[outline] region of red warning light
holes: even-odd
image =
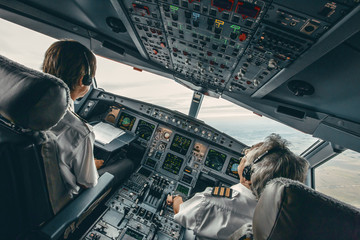
[[[247,38],[247,34],[245,33],[241,33],[239,36],[239,40],[242,42],[246,40]]]

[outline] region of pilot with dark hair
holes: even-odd
[[[257,144],[246,150],[244,155],[238,167],[238,172],[240,179],[240,183],[227,188],[223,187],[208,188],[203,192],[195,194],[194,197],[184,202],[181,196],[168,196],[167,201],[168,205],[172,205],[175,213],[174,219],[184,227],[193,230],[199,239],[228,239],[232,233],[245,224],[251,222],[257,201],[266,185],[272,178],[283,177],[303,182],[305,181],[309,165],[307,161],[291,152],[288,147],[288,142],[276,134],[270,134],[265,141]]]
[[[46,51],[43,66],[43,72],[48,73],[57,77],[64,81],[70,89],[70,96],[71,98],[68,109],[61,121],[50,130],[55,136],[57,147],[57,157],[59,162],[60,172],[70,195],[79,193],[80,187],[87,188],[93,187],[97,184],[99,176],[97,170],[103,164],[102,160],[94,160],[93,149],[95,138],[92,127],[79,118],[74,112],[74,101],[79,98],[83,97],[89,90],[92,80],[95,75],[96,67],[96,59],[93,53],[87,48],[78,42],[71,40],[61,40],[52,44]]]

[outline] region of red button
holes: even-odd
[[[245,41],[247,37],[248,36],[244,33],[242,33],[241,35],[240,33],[239,40],[241,41]]]

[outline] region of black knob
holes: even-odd
[[[236,32],[232,32],[230,35],[230,38],[234,40],[237,38],[237,33]]]
[[[199,27],[199,21],[197,20],[193,20],[193,26],[195,27]]]
[[[211,26],[213,25],[215,20],[211,18],[208,18],[207,20],[207,24]]]
[[[173,20],[176,21],[178,20],[178,14],[173,14],[171,15]]]
[[[216,34],[220,34],[222,30],[222,28],[215,28],[214,31]]]

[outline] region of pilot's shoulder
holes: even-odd
[[[67,111],[63,118],[52,130],[56,132],[62,132],[66,131],[69,132],[76,137],[84,138],[92,132],[91,126],[90,126],[82,120],[77,115],[72,112],[68,110]]]
[[[209,187],[205,189],[204,195],[211,196],[217,198],[232,198],[234,194],[237,191],[233,192],[235,191],[229,187],[225,187],[223,186],[221,187]]]

